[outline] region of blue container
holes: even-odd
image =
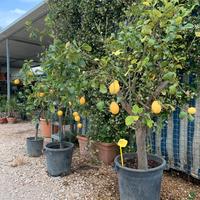
[[[55,143],[51,142],[53,143],[48,143],[45,147],[45,151],[44,151],[46,158],[47,166],[47,170],[49,174],[49,175],[54,176],[66,175],[70,174],[71,170],[72,157],[74,144],[69,142],[62,142],[62,148],[60,148],[60,144],[59,143]]]
[[[148,159],[151,160],[155,161],[160,164],[159,166],[151,169],[145,170],[134,169],[121,166],[120,155],[115,158],[115,166],[118,176],[119,187],[120,193],[120,200],[160,200],[160,196],[161,182],[163,173],[163,169],[165,168],[166,163],[164,159],[156,156],[154,155],[148,155]],[[134,154],[123,154],[124,160],[129,159],[133,159],[138,155]]]
[[[42,155],[43,148],[43,144],[44,140],[43,138],[37,138],[37,140],[35,140],[35,137],[28,137],[26,140],[27,154],[31,157],[38,157]]]

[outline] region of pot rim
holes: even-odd
[[[155,157],[161,160],[163,162],[160,165],[154,168],[146,169],[148,170],[136,169],[126,167],[122,167],[122,166],[119,161],[120,155],[116,156],[115,160],[114,158],[115,167],[125,170],[129,171],[130,172],[140,172],[145,173],[154,172],[165,168],[166,164],[165,158],[164,160],[162,157],[161,157],[157,155],[152,154],[148,154],[148,156]],[[136,155],[136,153],[126,153],[122,155],[124,156],[122,157],[125,157],[129,155]]]
[[[55,149],[47,147],[47,145],[52,144],[60,144],[55,142],[51,142],[45,145],[45,150],[51,151],[55,152],[64,151],[68,149],[74,148],[74,143],[68,142],[61,142],[68,145],[67,147],[61,149],[59,148],[60,149]]]
[[[117,146],[117,144],[113,142],[111,143],[109,143],[97,141],[96,142],[97,145],[108,146]]]
[[[35,140],[35,137],[28,137],[25,139],[29,140],[34,141],[41,141],[45,139],[42,137],[38,137],[37,140]]]

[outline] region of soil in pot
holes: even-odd
[[[161,182],[163,173],[163,169],[165,168],[166,163],[164,159],[154,155],[148,155],[148,163],[150,167],[149,169],[145,170],[143,170],[137,169],[137,155],[135,154],[123,154],[125,166],[123,168],[121,164],[120,156],[115,157],[115,166],[118,176],[119,187],[120,193],[120,199],[123,200],[160,200],[160,196]]]
[[[77,138],[79,143],[80,155],[83,156],[87,156],[89,154],[88,149],[88,145],[89,141],[88,137],[80,135],[78,135]]]
[[[62,148],[60,148],[60,144],[58,143],[52,143],[54,142],[47,144],[45,147],[45,153],[47,165],[47,170],[49,174],[49,175],[54,176],[66,175],[70,174],[71,170],[72,157],[74,144],[69,142],[62,142]]]
[[[13,124],[17,122],[17,119],[14,117],[7,117],[7,122],[11,124]]]
[[[40,119],[41,134],[42,136],[46,138],[50,138],[51,136],[51,123],[46,121],[46,119]],[[57,133],[58,131],[58,126],[54,126],[54,133]]]
[[[42,138],[37,138],[37,139],[36,141],[35,137],[30,137],[26,139],[27,154],[31,157],[40,157],[38,156],[42,155],[43,147],[44,139]]]
[[[108,165],[112,164],[115,158],[119,153],[119,147],[114,143],[108,143],[99,142],[95,143],[95,146],[97,150],[98,155],[98,159],[101,161],[103,161],[103,163]]]

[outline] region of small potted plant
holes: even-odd
[[[12,123],[12,124],[17,122],[16,114],[17,106],[16,99],[17,98],[13,97],[6,103],[7,117],[7,119],[8,123]]]
[[[44,140],[43,138],[38,136],[39,123],[40,113],[39,116],[36,121],[35,132],[35,136],[33,137],[28,137],[26,140],[27,154],[31,157],[40,157],[38,156],[42,155],[43,147]]]
[[[67,142],[63,141],[64,132],[63,127],[63,111],[58,109],[57,114],[59,118],[59,127],[58,138],[54,141],[50,143],[48,143],[45,147],[45,154],[47,166],[47,170],[49,174],[49,175],[54,176],[67,175],[71,172],[71,168],[72,156],[73,152],[74,144],[70,142]]]
[[[1,107],[0,108],[0,124],[2,124],[7,123],[6,112],[6,99],[2,98],[0,100]]]

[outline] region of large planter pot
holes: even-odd
[[[88,144],[89,140],[88,137],[79,135],[77,137],[79,145],[80,153],[81,156],[85,156],[88,155]]]
[[[51,123],[46,121],[46,119],[42,119],[41,117],[40,121],[41,133],[42,136],[46,138],[50,138],[51,136]],[[57,133],[58,131],[58,126],[54,126],[54,133]]]
[[[43,146],[44,140],[43,138],[37,138],[37,140],[35,140],[35,137],[28,137],[26,140],[27,154],[31,157],[40,157],[38,156],[42,155]]]
[[[114,143],[108,143],[99,142],[95,143],[95,146],[97,150],[98,155],[98,159],[101,161],[103,161],[103,163],[108,165],[112,164],[115,158],[119,153],[119,147]]]
[[[54,176],[66,175],[70,174],[71,170],[71,166],[73,150],[74,144],[69,142],[62,142],[63,148],[60,148],[60,144],[56,143],[50,143],[45,146],[45,153],[47,165],[47,170],[49,174],[49,175]]]
[[[0,124],[3,124],[8,122],[7,119],[8,118],[2,117],[0,119]]]
[[[160,196],[161,182],[163,173],[163,169],[165,168],[166,163],[164,159],[154,155],[148,155],[148,160],[154,163],[156,162],[158,164],[157,167],[146,170],[142,170],[125,167],[121,166],[120,156],[118,155],[115,159],[115,167],[118,174],[119,187],[120,193],[120,200],[160,200]],[[123,154],[124,160],[126,164],[126,160],[128,160],[135,159],[137,155],[135,154]]]
[[[14,117],[7,117],[7,122],[11,124],[13,124],[17,122],[17,119]]]

